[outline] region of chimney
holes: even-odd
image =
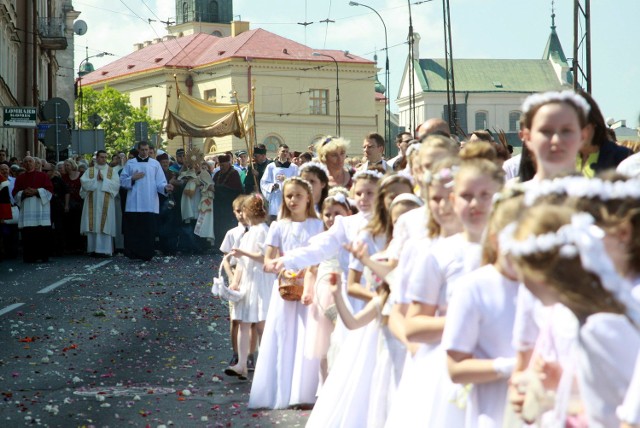
[[[176,36],[174,35],[167,35],[162,38],[163,41],[175,40],[176,38]]]
[[[152,42],[148,40],[143,42],[143,47],[146,47],[152,44]]]
[[[136,51],[142,49],[144,45],[142,44],[144,43],[135,43],[134,46],[134,51]]]
[[[154,38],[153,40],[153,44],[156,44],[161,42],[163,40],[160,38]]]
[[[419,60],[420,56],[420,49],[420,44],[421,36],[416,32],[413,33],[414,38],[413,47],[413,56],[415,60]]]
[[[248,31],[250,28],[250,23],[246,21],[232,21],[231,24],[231,37],[235,37],[244,32]]]

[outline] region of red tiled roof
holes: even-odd
[[[261,29],[256,29],[244,32],[235,37],[218,37],[204,33],[198,33],[149,45],[98,69],[82,78],[83,85],[96,84],[116,78],[164,68],[180,68],[189,69],[204,66],[232,58],[243,58],[294,61],[333,62],[330,58],[311,55],[314,51],[332,56],[340,63],[363,64],[375,64],[372,61],[336,50],[325,50],[315,49]]]

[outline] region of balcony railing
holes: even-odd
[[[62,50],[67,49],[67,41],[65,35],[65,27],[63,18],[52,18],[40,18],[39,23],[39,33],[41,40],[41,45],[43,49]]]

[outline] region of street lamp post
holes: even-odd
[[[88,54],[88,48],[87,51],[86,58],[82,60],[78,67],[78,95],[80,98],[80,107],[79,114],[78,129],[81,129],[82,125],[83,100],[82,87],[82,77],[94,70],[83,70],[82,66],[87,63],[89,59],[96,57],[113,56],[115,55],[107,52],[101,52],[97,54],[90,56]]]
[[[340,105],[339,82],[339,69],[337,60],[333,56],[317,52],[313,52],[312,55],[315,56],[321,56],[331,58],[335,64],[336,68],[336,137],[339,137],[341,133],[340,112]]]
[[[388,96],[390,89],[390,68],[389,64],[388,41],[386,24],[380,14],[373,8],[367,5],[353,1],[349,1],[349,6],[361,6],[371,10],[379,17],[384,29],[385,39],[385,50],[386,54],[385,69],[385,83],[386,95],[385,104],[385,139],[387,143],[387,154],[390,155],[391,145],[391,127],[390,104],[390,100]]]

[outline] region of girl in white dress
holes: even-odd
[[[283,268],[297,270],[337,257],[342,274],[341,281],[346,284],[349,265],[349,253],[343,246],[354,241],[361,230],[368,224],[372,215],[377,186],[382,174],[376,171],[367,170],[354,174],[351,191],[358,213],[347,217],[338,216],[335,220],[333,226],[326,231],[312,238],[306,246],[289,251],[283,256],[272,261],[267,267],[277,272]],[[331,340],[330,349],[327,356],[329,370],[340,351],[340,347],[348,331],[342,322],[338,318]],[[347,301],[354,313],[364,308],[364,301],[346,296],[346,287],[343,287]]]
[[[523,113],[521,121],[523,142],[536,159],[536,172],[532,180],[523,184],[526,189],[537,190],[543,187],[546,180],[575,173],[578,153],[588,135],[587,118],[590,107],[585,99],[571,91],[549,92],[528,96],[522,107]],[[567,352],[575,330],[571,317],[564,308],[543,308],[525,289],[518,298],[514,331],[514,346],[517,351],[517,360],[511,384],[516,385],[530,365],[534,367],[546,366],[546,370],[551,370],[568,357]],[[515,388],[511,388],[510,400],[514,403],[513,409],[519,414],[525,396],[519,393]],[[536,349],[536,358],[541,360],[530,363],[534,345]],[[538,338],[539,331],[544,332],[544,337]],[[524,375],[527,377],[533,373],[529,371]]]
[[[393,298],[395,306],[407,307],[401,312],[402,330],[400,337],[404,337],[404,315],[411,302],[407,297],[409,280],[417,253],[430,251],[431,247],[440,239],[448,237],[460,232],[462,227],[459,217],[455,215],[449,195],[453,190],[451,185],[454,177],[454,166],[458,169],[459,161],[458,157],[448,157],[437,162],[425,176],[425,180],[429,218],[427,226],[428,233],[427,237],[409,239],[402,250],[397,269],[399,276]],[[429,355],[432,346],[420,342],[411,353],[411,359],[406,362],[396,395],[388,415],[386,426],[390,427],[403,426],[420,426],[421,409],[424,401],[421,392],[424,386],[430,382],[429,369],[431,362]],[[390,329],[394,314],[393,309],[390,318]],[[426,426],[423,420],[421,426]]]
[[[413,193],[413,185],[409,179],[400,175],[395,174],[386,176],[380,183],[374,206],[375,208],[370,222],[359,234],[355,241],[366,244],[369,255],[384,250],[391,239],[393,232],[393,225],[390,214],[389,207],[396,196],[403,193]],[[347,280],[347,288],[349,296],[361,300],[365,302],[369,300],[375,295],[375,291],[369,290],[361,284],[362,274],[365,266],[358,260],[352,257],[349,264],[349,272]]]
[[[297,405],[314,403],[318,382],[319,360],[307,358],[304,354],[305,344],[305,330],[308,308],[299,301],[286,301],[280,297],[277,281],[273,287],[261,347],[258,358],[249,400],[249,408],[262,408],[279,409]],[[272,223],[265,242],[267,249],[265,256],[265,264],[269,266],[271,260],[295,248],[306,245],[311,237],[321,232],[324,226],[321,220],[316,217],[311,186],[308,182],[298,177],[291,177],[283,182],[283,193],[284,201],[281,207],[279,220]]]
[[[581,212],[588,212],[606,233],[603,244],[618,273],[629,281],[632,287],[636,288],[639,282],[640,250],[637,243],[640,242],[638,217],[640,212],[640,200],[637,196],[640,188],[640,180],[630,180],[614,174],[606,179],[599,178],[589,179],[581,177],[567,177],[541,182],[538,188],[527,191],[527,200],[531,203],[543,197],[551,197],[555,199],[570,196],[567,202]],[[551,309],[543,308],[541,303],[525,290],[521,290],[518,304],[525,302],[524,308],[532,307],[537,312],[543,315],[542,322],[552,323],[553,329],[545,328],[541,330],[549,336],[541,343],[551,341],[557,349],[559,343],[567,342],[568,346],[562,346],[560,364],[553,364],[551,359],[540,350],[541,346],[536,345],[536,358],[527,377],[536,373],[536,366],[549,372],[553,367],[556,379],[567,383],[560,376],[564,377],[563,370],[571,372],[571,368],[575,363],[571,353],[571,347],[575,346],[577,322],[572,322],[572,335],[563,334],[558,328],[558,316],[569,310],[565,307],[558,304]],[[537,319],[520,308],[518,320],[514,329],[518,339],[515,343],[518,347],[524,342],[531,343],[538,333],[536,326]],[[567,409],[568,398],[556,395],[555,411],[538,418],[541,425],[545,426],[562,417],[571,417],[575,406],[579,411],[583,406],[572,405]],[[626,400],[624,409],[620,410],[619,415],[622,420],[640,424],[638,417],[640,406],[636,400],[635,410],[628,407],[632,400]],[[548,381],[553,377],[546,373],[544,387],[555,390],[558,385]],[[514,380],[516,385],[530,379],[519,375]],[[573,392],[573,402],[579,403],[579,395]],[[545,313],[551,313],[553,317],[544,317]],[[525,411],[526,419],[534,419],[529,415]],[[513,397],[517,399],[517,391],[513,391]],[[549,408],[554,402],[548,399]],[[520,404],[521,398],[515,402]]]
[[[459,279],[448,306],[442,344],[448,355],[448,371],[453,382],[461,384],[474,384],[467,400],[465,427],[501,428],[508,388],[507,382],[515,363],[515,352],[511,345],[513,324],[515,315],[515,302],[519,284],[514,271],[503,254],[498,253],[498,233],[515,219],[522,206],[522,193],[513,196],[510,192],[502,195],[494,205],[484,244],[482,267],[463,276]]]
[[[303,304],[309,305],[307,324],[307,346],[305,350],[307,357],[320,359],[320,384],[324,383],[328,373],[327,355],[329,348],[331,335],[334,329],[336,316],[334,300],[329,285],[332,275],[336,275],[339,279],[341,275],[340,265],[337,257],[320,262],[317,271],[310,269],[305,273],[305,287],[302,299]],[[333,187],[328,197],[324,200],[322,208],[322,219],[327,230],[332,227],[337,216],[348,217],[351,213],[351,208],[347,200],[347,191],[343,187],[344,193]]]
[[[346,283],[349,261],[349,252],[343,246],[355,240],[358,234],[367,224],[371,218],[377,185],[382,176],[378,171],[363,171],[355,174],[353,178],[352,193],[358,213],[347,217],[336,217],[333,226],[326,231],[312,238],[308,245],[291,250],[281,257],[272,260],[265,266],[275,271],[283,269],[299,270],[309,266],[318,264],[324,260],[338,257],[343,274],[342,280]],[[358,309],[363,307],[362,302],[355,299],[349,299],[351,306],[357,301],[360,305]]]
[[[631,296],[629,283],[619,276],[603,245],[604,232],[594,224],[594,219],[589,214],[576,212],[570,208],[543,204],[527,210],[517,224],[512,225],[501,234],[500,249],[511,256],[517,267],[518,275],[529,291],[545,305],[561,303],[573,313],[579,322],[579,326],[575,364],[572,368],[575,372],[589,427],[618,427],[621,421],[616,414],[616,408],[623,403],[633,375],[634,366],[640,349],[640,305]],[[557,396],[564,396],[562,382]]]
[[[465,395],[464,390],[452,384],[447,372],[447,359],[445,351],[439,344],[443,332],[447,305],[451,296],[455,291],[456,279],[480,266],[480,242],[488,220],[493,196],[504,184],[504,171],[494,163],[485,159],[472,158],[462,161],[455,175],[453,191],[451,195],[454,211],[462,223],[463,232],[440,240],[431,247],[431,251],[416,254],[414,264],[415,268],[410,277],[407,297],[412,302],[408,308],[405,327],[408,341],[430,344],[431,348],[423,358],[432,360],[428,364],[430,382],[417,391],[425,400],[412,419],[413,426],[437,427],[444,426],[464,426],[465,415],[460,397]]]
[[[240,322],[238,336],[238,349],[239,359],[237,364],[229,366],[225,371],[226,375],[237,376],[242,380],[247,380],[247,360],[252,331],[252,324],[256,326],[257,339],[258,343],[263,332],[275,275],[263,271],[264,255],[265,249],[264,245],[269,229],[265,222],[267,213],[263,198],[259,193],[246,197],[242,204],[242,214],[244,221],[248,223],[250,227],[240,241],[239,245],[229,253],[234,257],[239,261],[229,288],[233,290],[244,290],[244,297],[233,305],[231,318]]]
[[[380,356],[389,355],[387,344],[381,333],[383,329],[383,308],[389,293],[388,284],[379,282],[375,286],[375,294],[362,310],[353,315],[339,284],[332,287],[338,313],[346,328],[350,330],[338,357],[331,370],[306,427],[321,427],[382,426],[386,412],[386,392],[390,389],[393,382],[390,369],[393,365],[388,358],[382,357],[385,361],[380,361]],[[382,211],[387,212],[384,202],[384,196],[390,191],[398,192],[399,188],[389,189],[399,181],[390,180],[387,185],[383,184],[376,199],[376,205]],[[354,249],[354,253],[368,253],[367,248],[360,244]],[[372,416],[379,404],[384,407],[382,415]],[[398,209],[407,209],[408,201],[397,202]],[[388,215],[379,216],[382,222],[390,221]],[[409,194],[411,190],[408,180],[404,194]],[[369,284],[377,279],[367,275]],[[417,207],[414,201],[411,208]]]

